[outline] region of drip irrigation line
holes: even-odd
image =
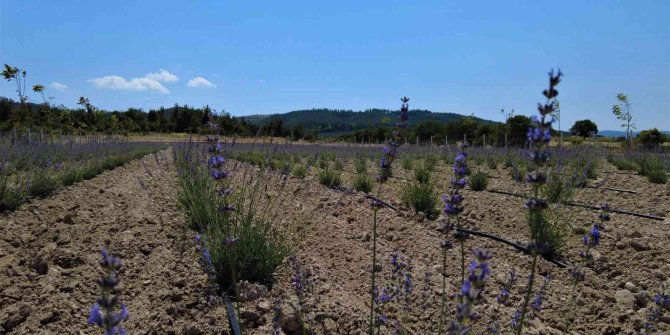
[[[238,320],[237,320],[235,311],[229,298],[227,294],[223,293],[223,299],[225,304],[226,310],[226,314],[227,314],[230,327],[234,335],[242,335],[241,331]]]
[[[398,211],[398,209],[392,205],[391,205],[384,201],[378,198],[368,194],[366,194],[366,198],[371,199],[385,206],[386,207],[391,209],[395,211]]]
[[[667,218],[658,216],[646,214],[631,212],[623,210],[615,209],[611,209],[608,211],[615,213],[628,215],[650,219],[659,221],[663,221]],[[586,208],[587,209],[600,210],[600,207],[588,205],[579,204],[570,202],[564,204],[566,205],[576,207]],[[526,196],[510,192],[494,190],[487,190],[487,192],[501,194],[518,197],[524,198]]]
[[[614,188],[602,187],[590,186],[586,186],[586,188],[596,189],[600,189],[604,190],[621,192],[635,194],[639,194],[639,192],[631,190],[618,189]]]
[[[515,242],[510,241],[498,236],[488,233],[459,228],[456,228],[457,231],[472,235],[474,235],[494,240],[495,241],[503,243],[513,247],[518,250],[522,251],[526,254],[531,254],[531,251],[526,247],[519,244]],[[541,255],[544,259],[558,266],[559,267],[564,268],[568,267],[568,265],[560,261],[546,257],[543,255]]]
[[[509,245],[527,254],[531,254],[529,249],[519,244],[497,236],[492,234],[476,231],[458,228],[455,229],[458,231],[463,232],[469,234],[486,238]],[[371,199],[394,211],[398,211],[397,208],[378,198],[368,194],[366,196],[367,199]],[[561,268],[565,268],[569,266],[568,265],[560,261],[546,257],[543,255],[541,255],[544,259],[553,264]],[[345,192],[350,193],[348,189],[340,186],[334,186],[330,188]]]

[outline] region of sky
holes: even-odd
[[[399,109],[401,96],[409,96],[411,108],[470,115],[498,121],[504,120],[501,108],[525,115],[537,114],[537,102],[544,102],[541,92],[548,84],[547,71],[559,67],[565,76],[559,86],[562,129],[568,129],[576,120],[592,119],[602,131],[622,129],[610,110],[619,92],[628,94],[637,129],[657,128],[670,131],[670,0],[622,1],[394,1],[206,1],[74,1],[1,0],[0,5],[0,62],[27,70],[27,85],[44,84],[54,103],[75,107],[80,96],[88,97],[93,105],[106,110],[124,110],[130,107],[148,109],[175,105],[207,106],[236,115],[282,113],[299,109],[322,108],[362,110],[369,108]],[[0,95],[16,98],[15,86],[3,80],[0,84]],[[31,100],[39,102],[41,98],[31,93]]]

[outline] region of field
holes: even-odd
[[[382,150],[377,146],[269,143],[221,143],[220,153],[227,161],[214,167],[228,173],[226,179],[210,179],[207,164],[211,142],[181,142],[85,180],[61,188],[42,199],[33,199],[0,217],[0,243],[0,334],[37,334],[92,333],[95,327],[87,324],[89,310],[99,293],[99,250],[105,248],[122,259],[119,293],[131,316],[122,323],[129,333],[166,334],[209,334],[232,333],[229,318],[233,313],[245,334],[363,334],[368,332],[373,244],[373,216],[377,217],[376,285],[391,298],[377,300],[374,313],[388,319],[377,327],[377,333],[435,334],[444,293],[446,328],[457,310],[461,280],[461,252],[458,242],[444,254],[440,244],[452,235],[441,228],[448,219],[439,197],[449,191],[457,148],[400,146],[391,178],[381,185],[374,180]],[[551,277],[544,289],[539,289],[544,278],[536,280],[532,295],[540,295],[542,304],[528,314],[524,331],[528,334],[621,334],[643,332],[656,305],[654,299],[670,272],[670,248],[665,242],[670,236],[670,187],[666,183],[653,183],[639,173],[640,165],[656,166],[667,174],[668,154],[633,152],[587,146],[564,149],[552,148],[554,167],[548,167],[565,188],[547,210],[564,244],[553,257],[537,257],[536,276]],[[534,256],[522,251],[530,240],[524,204],[531,189],[528,183],[513,180],[514,175],[530,169],[520,149],[468,148],[469,186],[462,190],[464,211],[459,215],[459,228],[474,231],[463,243],[467,264],[472,258],[467,250],[482,248],[491,251],[490,277],[473,307],[479,316],[468,322],[475,334],[497,324],[501,334],[513,333],[510,321],[523,302]],[[586,278],[576,285],[570,271],[581,264],[582,236],[589,234],[601,211],[586,207],[609,203],[611,220],[602,223],[600,244],[591,251],[592,259],[581,268]],[[414,186],[435,199],[422,212],[415,212],[416,197],[402,198]],[[517,283],[509,288],[508,302],[496,301],[511,269],[516,269]],[[221,186],[233,190],[225,205],[235,210],[221,210],[221,198],[211,197]],[[488,176],[485,190],[475,192],[472,179],[478,174]],[[668,331],[668,316],[661,314],[654,323],[660,333]],[[354,190],[361,187],[360,176],[369,178],[370,195]],[[478,235],[481,231],[507,240],[510,245]],[[271,248],[248,244],[244,239],[265,241]],[[272,233],[265,236],[252,235],[259,226]],[[263,284],[239,283],[238,278],[250,278]],[[388,205],[372,206],[371,195]],[[228,313],[222,296],[233,299]]]

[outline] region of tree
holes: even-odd
[[[644,130],[640,132],[636,139],[640,144],[647,148],[654,148],[659,146],[663,144],[667,140],[666,136],[662,133],[656,128],[648,130]]]
[[[623,122],[621,127],[626,129],[626,138],[629,143],[632,138],[631,133],[631,129],[634,130],[636,129],[635,124],[633,120],[630,108],[630,103],[628,99],[628,96],[622,93],[617,93],[617,97],[619,104],[613,105],[612,110],[613,113],[617,119]]]
[[[521,115],[517,115],[507,120],[507,122],[510,133],[509,139],[509,144],[513,146],[522,146],[526,143],[528,130],[532,125],[531,120],[527,116]]]
[[[588,119],[576,121],[574,125],[570,129],[570,134],[580,136],[585,138],[598,133],[598,129],[596,124]]]

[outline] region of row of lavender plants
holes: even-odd
[[[310,214],[306,212],[302,220],[295,212],[300,209],[286,207],[299,192],[287,192],[287,175],[274,170],[259,168],[231,160],[227,149],[234,148],[234,144],[220,143],[215,126],[206,144],[190,141],[174,147],[180,190],[180,204],[188,218],[190,228],[194,231],[203,269],[208,273],[211,285],[208,293],[213,301],[237,300],[240,291],[239,283],[246,281],[270,286],[274,284],[276,270],[291,252],[300,235],[298,228]],[[294,218],[290,222],[284,218],[289,214]]]
[[[55,192],[60,188],[84,180],[89,179],[103,172],[124,164],[129,161],[160,150],[165,148],[165,145],[156,143],[115,141],[79,143],[74,142],[61,144],[8,142],[2,141],[0,145],[0,212],[14,210],[31,198],[43,198]]]

